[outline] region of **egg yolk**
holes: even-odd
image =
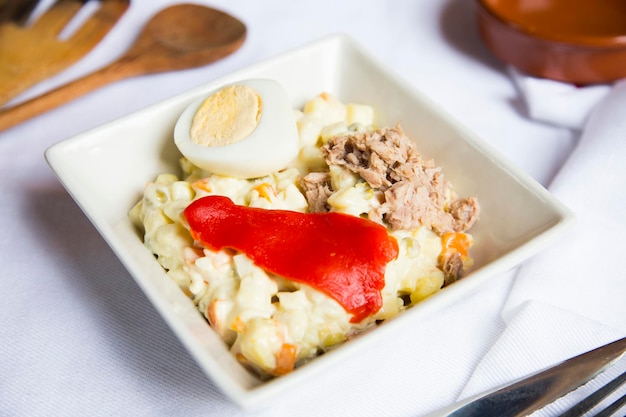
[[[195,113],[190,130],[190,138],[196,144],[209,147],[230,145],[246,138],[255,130],[259,122],[262,111],[262,100],[255,90],[245,85],[234,85],[226,87],[207,98]]]

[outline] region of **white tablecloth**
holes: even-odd
[[[376,345],[373,351],[319,377],[308,390],[301,390],[268,408],[244,413],[224,397],[199,369],[50,170],[42,156],[48,146],[273,55],[336,32],[347,33],[546,187],[577,144],[580,132],[528,119],[524,105],[505,67],[490,55],[478,38],[472,0],[343,1],[215,0],[202,2],[229,12],[247,23],[248,41],[232,56],[206,67],[121,81],[0,134],[0,257],[2,268],[0,314],[0,416],[86,416],[109,415],[265,416],[316,415],[400,416],[423,415],[457,400],[483,357],[497,341],[507,326],[501,314],[513,282],[513,272],[495,278],[484,290],[395,339],[397,348]],[[19,97],[26,98],[66,82],[110,62],[126,49],[152,14],[173,2],[164,0],[133,0],[131,7],[111,33],[84,60]],[[617,333],[626,331],[626,317],[617,320]]]

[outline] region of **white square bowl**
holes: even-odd
[[[359,46],[342,34],[313,43],[242,70],[93,130],[54,145],[46,151],[46,159],[65,187],[109,244],[171,328],[201,367],[220,389],[242,408],[252,408],[275,398],[300,381],[342,360],[373,342],[445,308],[480,288],[489,279],[512,268],[550,243],[573,222],[573,215],[534,180],[511,165],[479,139],[405,82],[387,70]],[[466,277],[372,331],[352,340],[282,377],[263,382],[240,366],[192,303],[166,275],[151,253],[144,247],[140,235],[128,219],[128,211],[140,198],[144,185],[159,173],[168,172],[179,173],[178,160],[180,156],[173,142],[173,131],[177,118],[189,103],[224,84],[247,78],[271,78],[281,82],[288,92],[296,109],[302,107],[305,101],[324,91],[333,94],[343,101],[367,103],[374,106],[377,126],[392,126],[400,122],[407,135],[416,141],[420,153],[443,167],[445,176],[462,196],[477,196],[481,205],[481,218],[471,231],[475,241],[472,253],[476,265]]]

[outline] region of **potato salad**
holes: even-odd
[[[374,109],[366,104],[344,103],[326,92],[310,99],[301,109],[291,110],[285,117],[293,123],[297,144],[293,155],[284,163],[281,167],[263,175],[227,175],[228,168],[216,173],[207,166],[199,167],[186,155],[180,159],[181,173],[162,173],[145,187],[142,198],[128,213],[142,235],[145,246],[154,254],[168,275],[190,298],[215,332],[219,335],[242,364],[262,377],[280,376],[367,329],[393,317],[462,276],[471,263],[468,251],[473,241],[467,232],[478,216],[478,204],[474,198],[459,198],[432,161],[424,161],[399,127],[376,127]],[[361,279],[372,280],[367,271],[355,278],[359,253],[344,255],[350,245],[350,218],[365,233],[373,233],[390,248],[377,264],[382,274],[377,286],[359,282],[368,301],[351,309],[345,300],[359,304],[360,295],[349,294],[343,283]],[[203,205],[214,212],[217,201],[233,212],[228,224],[210,225],[196,206]],[[332,282],[323,282],[326,276],[316,279],[317,256],[330,261],[322,268]],[[332,220],[347,226],[319,229],[315,222],[327,223]],[[222,243],[210,241],[216,235],[217,225],[226,240]],[[341,257],[345,272],[337,271],[332,261]],[[315,220],[308,229],[302,229],[301,224],[310,218]],[[306,230],[319,230],[323,236],[313,238]],[[264,103],[263,112],[272,112],[271,103]],[[225,214],[218,214],[212,222],[224,221]],[[367,259],[379,257],[378,252],[367,253]],[[335,239],[337,249],[327,250]],[[273,213],[278,215],[277,219],[263,217]],[[376,243],[372,250],[377,251],[381,244]]]

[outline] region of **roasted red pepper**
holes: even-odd
[[[229,198],[221,196],[207,196],[192,202],[184,211],[193,238],[209,249],[216,250],[228,248],[244,253],[258,266],[275,274],[294,281],[307,284],[325,293],[336,300],[352,315],[351,322],[357,323],[380,309],[382,305],[381,291],[385,284],[384,276],[387,263],[398,256],[398,243],[384,227],[369,220],[341,213],[302,213],[285,210],[270,210],[235,205]]]

